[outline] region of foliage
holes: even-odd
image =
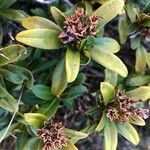
[[[77,142],[86,138],[91,134],[96,132],[104,138],[104,150],[116,150],[118,142],[118,135],[121,135],[136,146],[140,140],[138,133],[133,125],[143,126],[147,123],[143,120],[148,118],[149,110],[145,107],[150,99],[150,54],[149,50],[150,34],[150,3],[145,1],[145,3],[137,2],[130,0],[85,0],[73,2],[55,0],[47,4],[40,4],[38,2],[25,2],[31,4],[37,3],[43,7],[34,9],[31,6],[30,11],[24,9],[22,10],[14,9],[16,4],[22,5],[22,0],[0,0],[0,84],[0,143],[9,136],[14,135],[17,137],[16,144],[16,150],[30,150],[35,149],[40,150],[48,148],[67,150],[77,150]],[[89,100],[95,103],[89,107],[86,107],[87,104],[83,102],[86,109],[82,111],[85,117],[81,122],[83,122],[81,128],[74,128],[65,123],[65,116],[61,119],[60,111],[70,112],[75,114],[78,101],[84,100],[83,95],[89,94]],[[15,32],[15,38],[10,42],[5,40],[4,35],[5,25],[10,23],[16,25],[18,29]],[[95,68],[100,71],[96,75],[98,78],[102,73],[103,79],[100,80],[100,87],[97,88],[97,80],[90,84],[87,71],[90,68]],[[128,57],[132,57],[132,62],[128,61]],[[94,87],[91,91],[89,84]],[[114,35],[110,34],[115,29]],[[57,134],[62,136],[56,138]]]

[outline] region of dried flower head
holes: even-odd
[[[63,127],[61,122],[57,123],[57,122],[50,121],[46,123],[45,123],[43,128],[42,129],[38,129],[38,130],[37,134],[42,141],[43,141],[44,145],[43,150],[52,150],[61,149],[63,145],[64,146],[66,144],[67,138],[65,136],[63,128],[64,130],[64,127]]]
[[[64,22],[65,25],[64,28],[65,31],[60,34],[59,37],[59,38],[64,44],[72,42],[78,43],[83,39],[90,35],[96,36],[97,32],[98,32],[96,27],[97,27],[98,22],[100,18],[99,16],[93,15],[92,15],[87,18],[87,17],[83,8],[78,8],[75,10],[75,14],[68,17],[66,19]]]
[[[116,121],[125,122],[129,120],[130,116],[135,115],[133,116],[141,117],[145,119],[148,118],[149,114],[149,110],[148,109],[144,109],[140,108],[137,104],[140,102],[140,99],[135,98],[131,98],[126,95],[125,92],[126,91],[119,90],[116,94],[116,100],[112,103],[111,104],[107,109],[106,111],[106,115],[111,121],[116,120]]]

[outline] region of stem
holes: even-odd
[[[23,93],[25,85],[23,82],[22,86],[19,98],[17,104],[16,108],[10,121],[3,135],[0,140],[0,144],[2,142],[6,135],[14,119],[17,112],[18,112],[19,106]]]

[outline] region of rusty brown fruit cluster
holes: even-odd
[[[97,27],[98,22],[100,18],[99,16],[93,15],[87,17],[83,8],[78,8],[75,10],[75,14],[68,17],[66,19],[64,23],[65,24],[64,29],[66,31],[62,32],[59,36],[59,39],[65,44],[72,42],[78,43],[82,41],[81,40],[86,38],[86,37],[91,35],[96,36],[97,32],[98,32]]]
[[[138,106],[138,104],[140,101],[140,99],[135,98],[131,98],[126,95],[124,91],[120,90],[119,90],[116,95],[116,101],[115,101],[108,107],[106,112],[106,116],[112,121],[114,120],[115,121],[124,122],[129,121],[130,116],[132,116],[141,117],[145,119],[148,118],[149,114],[148,116],[149,110],[147,109],[143,109]]]
[[[49,122],[45,123],[43,128],[39,129],[38,130],[37,134],[39,137],[43,142],[44,146],[43,145],[43,150],[52,150],[61,149],[63,145],[64,146],[66,143],[67,139],[64,133],[64,128],[61,122],[58,123],[51,120]]]

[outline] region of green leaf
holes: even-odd
[[[106,106],[111,100],[113,100],[113,99],[115,96],[115,90],[113,86],[109,83],[105,82],[101,82],[100,86],[100,90],[102,94],[103,99]]]
[[[19,129],[18,129],[20,125],[19,123],[13,123],[9,128],[8,132],[6,133],[8,134],[6,134],[4,139],[8,137],[13,133],[15,132],[19,132]],[[0,129],[0,134],[1,136],[4,135],[5,131],[6,129],[7,131],[7,127],[5,128],[1,130]],[[0,138],[1,138],[2,137],[0,137]]]
[[[106,115],[104,112],[100,120],[100,121],[95,130],[97,131],[101,131],[104,127],[106,123],[106,118],[107,120]]]
[[[24,115],[25,121],[29,123],[29,125],[32,125],[36,127],[41,127],[45,121],[48,121],[48,119],[45,115],[38,113],[25,113]]]
[[[3,38],[3,28],[1,22],[0,24],[0,46],[1,46]]]
[[[54,23],[51,21],[45,18],[37,16],[32,16],[27,18],[22,22],[22,26],[27,29],[38,29],[39,28],[44,29],[44,28],[56,30],[62,31],[62,29]]]
[[[3,88],[0,84],[0,107],[10,112],[14,112],[15,111],[17,106],[17,101]]]
[[[78,131],[70,129],[65,128],[64,131],[66,136],[72,139],[70,141],[73,143],[75,143],[81,139],[83,139],[87,137],[88,135],[88,134]]]
[[[116,53],[120,50],[120,46],[117,41],[111,38],[105,37],[101,38],[96,38],[93,45],[94,46],[101,50],[106,51],[112,53]]]
[[[132,39],[131,40],[131,47],[133,50],[139,48],[140,46],[140,44],[141,40],[139,36],[136,37]]]
[[[134,3],[133,2],[129,2],[126,4],[126,8],[125,8],[127,12],[127,14],[129,18],[132,23],[136,22],[136,18],[139,11],[139,10],[138,6]]]
[[[0,50],[0,66],[1,66],[14,62],[18,60],[18,58],[20,58],[22,53],[26,53],[27,52],[25,48],[26,47],[20,46],[22,45],[17,45],[18,44],[14,45],[11,45],[4,48]]]
[[[36,137],[33,137],[29,139],[24,146],[22,150],[41,150],[43,146],[41,140],[40,139]]]
[[[128,73],[126,66],[123,63],[118,57],[111,53],[104,50],[98,49],[100,48],[94,47],[96,48],[91,49],[91,51],[90,51],[92,59],[95,60],[95,61],[108,69],[109,69],[116,72],[117,73],[124,77],[125,77],[129,74]]]
[[[25,18],[24,14],[19,11],[20,10],[7,9],[4,9],[0,10],[0,17],[14,21],[19,22],[19,23],[23,21]]]
[[[54,7],[50,7],[52,8],[50,9],[53,17],[58,25],[61,27],[63,27],[64,26],[65,16],[59,9],[53,6]]]
[[[105,150],[116,150],[118,141],[118,135],[115,123],[114,121],[107,120],[107,121],[104,128],[104,136],[105,146]]]
[[[47,102],[43,104],[42,105],[39,109],[38,112],[39,113],[44,115],[49,118],[47,119],[49,120],[54,116],[57,111],[57,110],[60,106],[58,99],[53,100],[52,102],[50,101]]]
[[[8,8],[9,7],[18,0],[0,0],[0,9]]]
[[[136,53],[136,60],[135,69],[137,73],[141,73],[144,72],[146,65],[147,56],[147,52],[145,48],[141,45],[141,46],[137,48]]]
[[[77,148],[72,142],[68,140],[65,146],[63,146],[62,150],[79,150]]]
[[[28,136],[26,132],[22,132],[17,134],[16,147],[17,150],[23,150],[23,149],[25,145],[28,140]]]
[[[118,27],[119,35],[120,43],[123,44],[126,42],[128,35],[129,35],[128,30],[127,18],[125,17],[120,17],[119,20]]]
[[[34,47],[44,49],[58,49],[62,47],[63,46],[61,42],[59,41],[58,36],[60,32],[55,30],[49,29],[31,29],[29,30],[23,31],[17,34],[16,39],[18,41],[24,44]]]
[[[139,137],[137,132],[133,126],[129,123],[125,122],[127,123],[118,123],[116,124],[117,128],[117,131],[124,137],[135,145],[137,145],[139,142]]]
[[[66,89],[67,85],[67,79],[65,69],[65,60],[63,59],[61,59],[56,66],[53,73],[52,78],[52,83],[51,90],[52,94],[53,94],[58,97],[60,96],[62,92]]]
[[[92,13],[94,14],[101,17],[99,22],[98,27],[102,28],[102,27],[115,17],[120,13],[121,13],[121,12],[123,9],[124,4],[124,0],[112,0],[110,1],[109,1],[105,3],[101,6],[95,11]]]
[[[69,83],[74,81],[76,78],[78,74],[80,65],[80,52],[75,49],[69,47],[67,48],[66,57],[66,70],[67,80]]]
[[[129,122],[136,125],[141,126],[145,126],[145,122],[141,117],[132,115],[132,116],[129,117]]]
[[[10,64],[5,66],[4,66],[0,68],[0,72],[5,79],[15,84],[22,84],[25,80],[26,85],[28,89],[32,89],[31,88],[33,85],[34,80],[33,77],[32,73],[27,69],[25,68]]]
[[[107,82],[111,84],[115,87],[117,86],[118,80],[118,74],[115,72],[111,70],[107,69],[105,69],[105,82]]]
[[[127,79],[125,83],[126,86],[130,86],[131,87],[144,85],[150,83],[150,75],[135,75],[137,76],[133,76],[128,78]]]
[[[150,69],[150,53],[147,53],[147,64]]]
[[[150,98],[150,87],[146,86],[142,86],[140,87],[135,89],[127,92],[126,94],[129,96],[134,97],[136,97],[144,101]]]
[[[33,86],[32,89],[33,94],[40,98],[44,100],[51,100],[53,98],[51,92],[50,93],[50,88],[47,86],[41,84],[37,84]]]
[[[85,1],[85,5],[86,15],[90,15],[93,11],[92,4],[91,6],[90,2]]]

